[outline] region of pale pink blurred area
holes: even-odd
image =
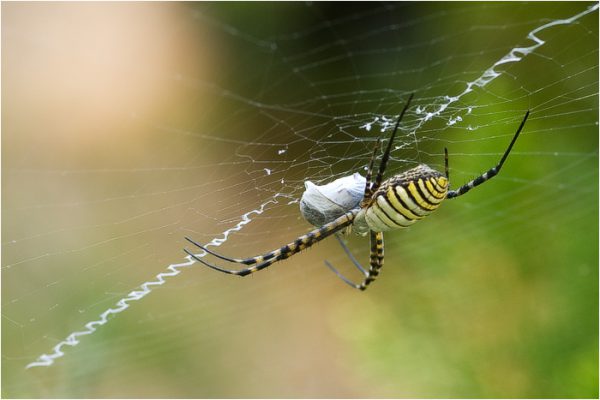
[[[81,167],[68,162],[85,151],[96,152],[118,139],[119,146],[126,145],[130,135],[132,143],[153,132],[135,122],[141,120],[146,124],[167,118],[175,105],[186,101],[182,87],[173,83],[181,76],[206,77],[210,72],[212,63],[218,55],[210,50],[202,34],[202,25],[195,22],[185,4],[175,3],[66,2],[36,3],[3,3],[2,10],[2,85],[4,145],[10,147],[5,165],[26,168],[58,168]],[[202,100],[196,92],[195,102],[200,108]],[[60,152],[60,158],[52,156],[51,152]],[[131,145],[131,151],[144,147]]]

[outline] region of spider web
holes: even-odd
[[[3,88],[2,361],[3,394],[9,397],[597,397],[598,360],[598,7],[597,3],[295,4],[2,4]],[[386,173],[387,177],[423,162],[443,172],[444,147],[450,152],[451,182],[455,188],[496,164],[527,110],[532,113],[500,176],[465,196],[447,203],[431,218],[407,230],[386,234],[386,264],[382,274],[366,293],[353,292],[323,266],[325,258],[358,281],[334,239],[244,280],[210,271],[184,255],[185,236],[217,247],[219,252],[236,257],[256,255],[279,247],[310,229],[297,210],[306,179],[319,184],[366,169],[376,138],[388,135],[410,93],[416,96],[403,122]],[[348,244],[359,261],[367,263],[368,242],[349,236]]]

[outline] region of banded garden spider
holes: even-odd
[[[399,125],[412,99],[411,95],[399,116],[380,163],[375,179],[371,182],[373,168],[381,140],[377,140],[372,154],[367,172],[363,199],[357,207],[347,210],[335,219],[285,245],[280,248],[258,256],[242,259],[226,257],[211,250],[187,237],[188,241],[209,254],[228,262],[242,264],[249,267],[238,270],[232,270],[223,268],[205,261],[188,250],[183,250],[197,261],[215,270],[232,275],[245,276],[266,268],[274,263],[292,256],[349,226],[358,234],[370,234],[370,266],[368,270],[361,266],[341,240],[337,236],[345,251],[355,266],[365,277],[361,283],[354,283],[345,277],[327,261],[324,262],[336,275],[353,288],[364,290],[378,275],[384,261],[383,232],[409,226],[435,211],[444,199],[456,198],[497,175],[507,158],[521,131],[529,115],[528,110],[498,164],[483,174],[454,190],[449,190],[448,152],[445,148],[445,175],[423,164],[382,181],[392,147]]]

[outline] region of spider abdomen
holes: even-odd
[[[399,174],[383,182],[379,189],[374,193],[371,201],[363,207],[357,216],[358,226],[363,219],[369,229],[376,232],[382,232],[407,227],[425,217],[437,209],[446,196],[448,189],[448,180],[443,174],[425,165],[420,165],[409,170]]]

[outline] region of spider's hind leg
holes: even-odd
[[[382,268],[384,261],[384,251],[383,232],[378,232],[370,231],[370,242],[371,246],[370,253],[370,268],[367,276],[363,282],[360,285],[359,290],[365,290],[370,283],[374,281],[379,274],[380,269]]]
[[[350,259],[355,267],[364,275],[367,276],[367,272],[365,269],[358,261],[351,252],[347,245],[345,243],[340,234],[336,234],[335,236],[338,242],[346,254]]]
[[[368,276],[368,272],[356,259],[348,247],[342,239],[340,234],[335,234],[336,238],[344,251],[355,267],[366,277]],[[324,262],[326,266],[338,276],[342,280],[350,286],[357,289],[360,289],[360,284],[356,284],[346,277],[338,270],[326,259]]]
[[[326,266],[348,285],[356,289],[365,290],[371,282],[375,280],[379,273],[379,271],[383,265],[384,256],[383,233],[370,231],[370,236],[371,247],[370,256],[370,267],[368,271],[364,269],[351,253],[350,251],[343,241],[338,236],[338,240],[346,253],[353,263],[361,272],[365,277],[363,281],[359,284],[354,283],[338,271],[332,264],[327,261],[325,261]]]

